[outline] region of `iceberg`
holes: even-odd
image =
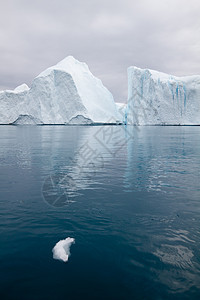
[[[120,121],[122,124],[126,124],[127,122],[127,104],[125,103],[121,103],[117,102],[119,103],[116,102],[117,109],[120,117]]]
[[[200,75],[187,76],[183,77],[178,77],[148,69],[142,69],[135,67],[128,67],[128,93],[127,116],[127,123],[135,125],[200,125]]]
[[[15,90],[9,90],[1,91],[0,94],[0,124],[7,124],[14,123],[20,116],[21,115],[25,115],[27,114],[25,106],[25,100],[28,94],[29,90],[28,86],[25,84],[18,86]]]
[[[121,121],[112,94],[103,85],[101,81],[92,74],[86,64],[80,62],[71,56],[69,56],[57,64],[45,70],[34,79],[30,88],[24,84],[12,91],[8,90],[0,92],[0,124],[13,124],[18,125],[27,124],[31,125],[44,124],[93,124],[100,123],[117,124]]]
[[[68,261],[70,254],[70,248],[73,243],[75,243],[75,239],[73,238],[68,237],[67,239],[61,240],[57,243],[56,244],[52,250],[53,254],[53,258],[59,260],[66,262]]]

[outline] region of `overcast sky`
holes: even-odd
[[[126,102],[127,94],[127,67],[133,65],[143,68],[149,68],[177,75],[183,75],[200,74],[200,0],[194,0],[119,0],[103,0],[99,1],[91,0],[36,0],[32,1],[24,0],[0,0],[0,89],[7,88],[14,88],[18,85],[25,82],[29,85],[35,76],[48,67],[55,64],[68,55],[72,55],[79,60],[87,63],[93,74],[101,79],[106,87],[112,92],[116,101]]]

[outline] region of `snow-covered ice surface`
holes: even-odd
[[[70,248],[73,243],[75,243],[75,239],[73,238],[68,237],[67,239],[61,240],[57,243],[56,244],[52,250],[53,254],[53,258],[59,260],[66,262],[68,261],[70,254]]]
[[[142,69],[135,67],[128,67],[128,105],[127,107],[128,123],[140,125],[200,125],[200,75],[177,77],[148,69]]]
[[[71,56],[69,56],[56,65],[47,69],[37,76],[33,81],[30,89],[24,84],[11,91],[7,90],[0,93],[0,124],[71,124],[118,123],[120,119],[112,94],[105,88],[100,80],[92,75],[87,65],[78,61]]]
[[[15,88],[13,92],[16,93],[20,93],[26,91],[30,90],[29,89],[29,87],[25,84],[23,84]]]

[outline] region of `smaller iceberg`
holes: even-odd
[[[127,124],[127,104],[125,103],[116,103],[116,105],[120,118],[120,122],[123,124]]]
[[[128,123],[134,125],[200,125],[200,75],[196,75],[180,77],[174,76],[153,70],[147,69],[142,69],[135,67],[128,67],[128,96],[127,115]]]
[[[70,254],[70,248],[73,243],[75,243],[75,239],[73,238],[68,237],[67,239],[61,240],[57,243],[56,244],[52,250],[53,254],[53,258],[59,260],[66,262],[68,261]]]

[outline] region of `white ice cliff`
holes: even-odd
[[[93,76],[89,70],[87,65],[78,61],[71,56],[69,56],[54,66],[49,68],[36,77],[33,81],[30,90],[25,84],[18,87],[12,91],[8,90],[0,92],[0,124],[82,124],[105,123],[118,123],[120,119],[112,94],[105,88],[100,80]]]
[[[128,92],[127,119],[128,124],[145,125],[200,125],[200,75],[177,77],[159,72],[148,69],[142,69],[135,67],[128,67]]]

